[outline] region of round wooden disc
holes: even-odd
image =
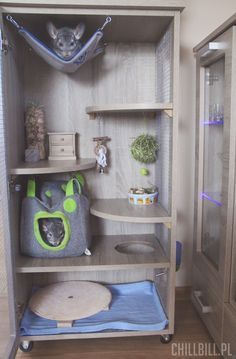
[[[112,297],[110,291],[105,287],[97,283],[82,281],[69,281],[65,282],[61,282],[50,285],[38,290],[31,298],[29,303],[29,307],[35,314],[48,319],[60,321],[71,321],[87,317],[95,314],[102,310],[107,310]]]

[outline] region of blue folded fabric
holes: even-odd
[[[102,311],[92,316],[82,319],[73,321],[73,327],[57,328],[57,322],[40,317],[33,313],[27,308],[21,321],[20,332],[22,336],[40,335],[70,333],[83,333],[98,332],[110,330],[142,331],[158,331],[163,329],[168,325],[168,320],[161,304],[160,299],[153,282],[147,281],[134,283],[106,285],[112,294],[112,300],[109,311]]]

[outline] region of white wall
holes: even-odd
[[[183,256],[181,269],[177,274],[177,286],[182,286],[191,284],[191,268],[193,235],[193,216],[194,194],[194,180],[195,134],[195,63],[192,48],[236,12],[236,0],[185,0],[186,7],[181,15],[181,28],[180,75],[180,114],[179,137],[179,162],[178,223],[177,239],[183,243]]]

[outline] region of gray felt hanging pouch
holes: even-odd
[[[87,197],[81,193],[81,189],[80,184],[76,178],[73,178],[66,183],[64,190],[57,188],[61,193],[55,193],[51,191],[52,195],[57,196],[57,200],[52,208],[45,202],[36,197],[36,184],[34,179],[28,180],[27,195],[23,200],[22,204],[21,221],[21,253],[34,257],[51,258],[56,258],[76,256],[82,255],[90,245],[91,239],[89,221],[89,201]],[[54,242],[49,241],[47,235],[53,235],[42,230],[49,225],[53,234],[53,225],[56,228],[56,232],[54,228]],[[55,188],[52,181],[52,189]]]

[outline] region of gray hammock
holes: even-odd
[[[104,44],[100,43],[103,36],[103,30],[106,25],[111,22],[111,18],[107,17],[105,22],[102,27],[98,29],[84,45],[84,46],[71,56],[71,58],[65,60],[57,54],[40,40],[37,38],[30,32],[23,27],[18,24],[10,15],[7,15],[6,19],[14,25],[17,29],[19,34],[24,37],[27,42],[34,50],[37,54],[45,60],[48,64],[52,66],[58,70],[69,73],[73,73],[82,65],[89,60],[93,58],[104,51]]]

